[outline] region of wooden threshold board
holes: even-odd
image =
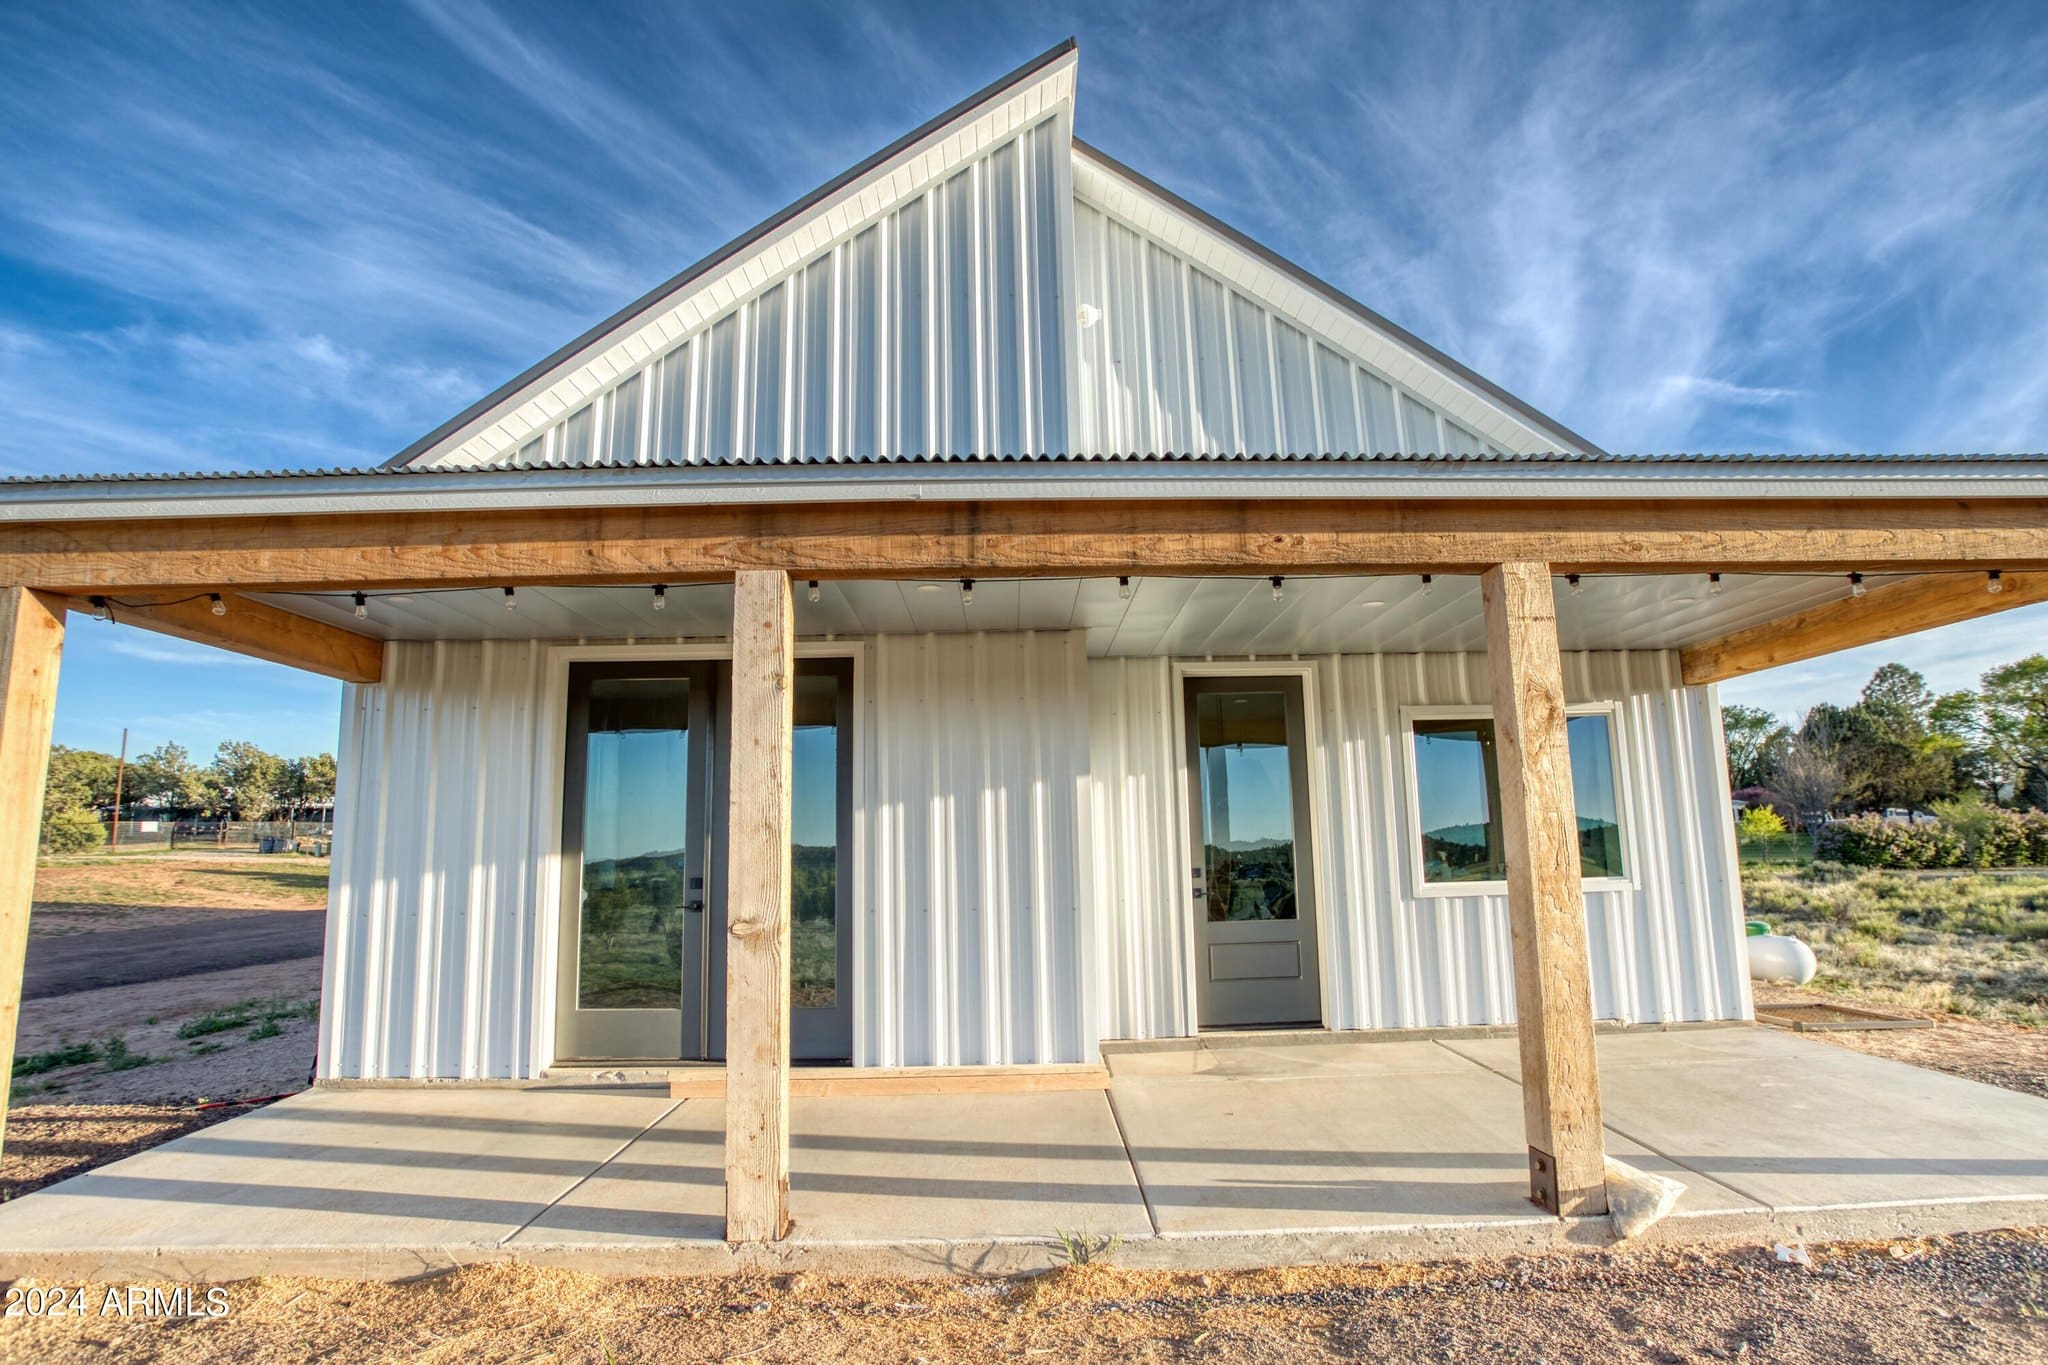
[[[1098,1064],[1055,1064],[1016,1066],[895,1067],[880,1068],[795,1067],[790,1074],[791,1097],[858,1096],[895,1096],[964,1093],[1033,1093],[1107,1089],[1111,1081],[1106,1067]],[[677,1099],[724,1098],[726,1077],[725,1068],[708,1066],[669,1073],[670,1097]]]

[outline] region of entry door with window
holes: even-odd
[[[575,665],[571,668],[564,781],[562,925],[556,1054],[563,1060],[713,1060],[723,1057],[725,989],[725,831],[729,664],[710,661]],[[808,1060],[837,1060],[851,1055],[851,1006],[840,972],[850,960],[851,661],[824,659],[798,662],[794,756],[793,1055]]]
[[[1186,681],[1185,702],[1192,836],[1198,1023],[1205,1028],[1320,1024],[1321,1016],[1302,685],[1299,678],[1201,677]]]

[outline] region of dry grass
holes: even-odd
[[[1887,872],[1854,873],[1822,865],[1810,874],[1745,873],[1744,890],[1748,913],[1811,942],[1821,963],[1814,988],[1925,1011],[2035,1027],[2048,1026],[2048,876],[2001,878],[1982,876],[1923,878]]]
[[[327,903],[328,860],[287,854],[253,857],[183,852],[124,855],[85,855],[44,859],[38,865],[31,932],[37,936],[183,922],[224,909],[317,909]]]
[[[827,1278],[805,1275],[610,1280],[529,1266],[492,1265],[399,1285],[265,1278],[228,1287],[228,1317],[177,1322],[100,1318],[0,1321],[0,1359],[205,1362],[364,1361],[604,1361],[921,1362],[1036,1358],[1114,1362],[1397,1359],[1660,1361],[1716,1359],[2021,1361],[2048,1358],[2048,1239],[2036,1232],[1817,1248],[1812,1270],[1777,1263],[1762,1249],[1582,1253],[1477,1263],[1285,1269],[1206,1275],[1073,1266],[1033,1280]]]

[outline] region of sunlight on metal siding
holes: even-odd
[[[520,1077],[531,1073],[536,1025],[536,874],[553,806],[539,760],[544,645],[522,642],[388,644],[383,684],[345,688],[319,1066],[324,1077]]]
[[[1048,118],[993,148],[942,183],[775,280],[498,461],[518,465],[595,462],[705,464],[860,461],[935,454],[1015,456],[1064,453],[1067,435],[1059,241],[1062,159],[1069,155],[1058,118]]]
[[[1083,1008],[1088,881],[1080,872],[1088,780],[1089,695],[1083,635],[1077,632],[879,637],[873,643],[869,828],[874,831],[868,918],[861,926],[855,1062],[868,1065],[997,1064],[1085,1060]]]
[[[1412,892],[1415,834],[1406,799],[1408,771],[1401,707],[1417,705],[1491,705],[1486,662],[1479,654],[1327,655],[1314,659],[1318,741],[1312,762],[1322,907],[1326,1023],[1340,1029],[1506,1025],[1515,1019],[1511,943],[1503,895],[1420,897]],[[1717,705],[1712,690],[1680,686],[1675,655],[1662,652],[1565,654],[1566,689],[1571,702],[1618,702],[1616,753],[1633,885],[1587,894],[1595,1006],[1598,1016],[1638,1023],[1748,1018],[1750,1001],[1740,934],[1741,909],[1720,757]],[[1184,982],[1188,904],[1179,856],[1183,810],[1171,671],[1165,660],[1113,660],[1094,663],[1098,912],[1108,946],[1101,986],[1106,1037],[1184,1034],[1192,1027]]]
[[[1097,454],[1247,454],[1486,451],[1494,447],[1455,422],[1440,423],[1436,409],[1332,345],[1275,316],[1266,304],[1238,291],[1158,241],[1087,201],[1074,202],[1077,305],[1089,310],[1077,334],[1074,450]]]
[[[1192,962],[1191,919],[1182,890],[1181,742],[1174,729],[1173,666],[1166,658],[1127,658],[1091,662],[1091,755],[1095,859],[1096,938],[1093,944],[1102,1038],[1153,1038],[1185,1035],[1193,1027],[1186,966]]]

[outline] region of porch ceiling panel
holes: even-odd
[[[1276,602],[1269,579],[1239,577],[1133,577],[1126,596],[1115,578],[977,580],[969,603],[958,581],[826,580],[813,603],[802,581],[796,591],[796,628],[803,637],[1058,630],[1085,631],[1090,657],[1471,652],[1485,647],[1477,578],[1439,576],[1427,591],[1416,576],[1290,578]],[[372,595],[365,620],[356,620],[347,594],[270,594],[256,599],[380,639],[697,640],[723,638],[730,630],[733,591],[727,583],[670,586],[659,611],[650,587],[526,587],[510,611],[496,589]],[[1701,574],[1587,577],[1576,595],[1558,583],[1559,642],[1566,649],[1663,649],[1684,647],[1842,597],[1848,588],[1836,575],[1727,575],[1717,596]],[[1873,588],[1897,576],[1871,575]]]

